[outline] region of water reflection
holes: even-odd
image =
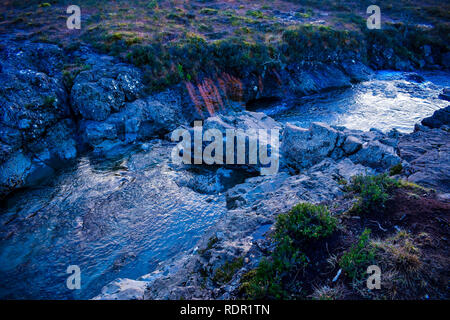
[[[413,132],[414,124],[426,117],[432,115],[434,111],[447,106],[448,102],[438,98],[439,94],[443,88],[450,85],[450,78],[448,73],[442,72],[433,72],[423,73],[418,77],[414,77],[407,73],[383,71],[377,73],[372,80],[355,85],[353,88],[319,94],[279,104],[270,109],[258,110],[265,112],[283,123],[290,122],[303,127],[309,127],[310,123],[316,121],[323,122],[333,125],[341,125],[351,129],[367,130],[375,128],[386,132],[394,128],[404,133]],[[423,82],[417,82],[421,76],[425,78]]]
[[[35,298],[46,299],[91,298],[99,293],[103,286],[117,277],[136,278],[153,270],[160,261],[167,259],[180,252],[192,248],[204,230],[213,224],[225,210],[223,195],[200,194],[176,182],[183,171],[177,172],[172,169],[168,160],[171,147],[155,146],[149,153],[136,153],[119,165],[105,166],[95,165],[87,158],[81,158],[75,167],[67,170],[46,186],[20,193],[10,199],[9,203],[0,213],[0,298]],[[66,288],[66,267],[73,264],[79,265],[82,273],[82,290],[71,291]]]

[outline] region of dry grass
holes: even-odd
[[[422,290],[428,282],[429,273],[422,259],[422,253],[419,245],[413,235],[404,230],[400,230],[394,235],[385,239],[372,240],[371,244],[376,250],[377,262],[382,271],[381,284],[381,290],[370,291],[363,287],[360,291],[363,296],[371,297],[377,299],[404,299],[417,298],[418,292]]]
[[[333,286],[324,285],[322,286],[314,287],[314,292],[308,297],[314,300],[341,300],[345,298],[349,293],[348,289],[343,285],[339,283]]]

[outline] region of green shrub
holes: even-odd
[[[358,213],[369,213],[384,209],[385,203],[389,198],[392,191],[399,186],[398,181],[387,176],[387,174],[382,174],[378,175],[372,175],[364,176],[360,175],[352,177],[352,183],[349,189],[359,194],[358,200],[353,207],[351,211]]]
[[[401,173],[403,169],[403,167],[401,163],[398,163],[398,164],[391,167],[389,171],[389,175],[391,176],[396,175]]]
[[[306,203],[301,203],[292,208],[288,214],[281,214],[277,217],[275,238],[279,239],[287,235],[293,239],[299,241],[313,239],[317,239],[329,236],[336,229],[337,219],[333,217],[325,206]]]
[[[204,254],[207,251],[213,248],[213,247],[219,240],[216,236],[212,236],[208,241],[207,245],[205,249],[202,249],[198,250],[199,255],[200,254]]]
[[[289,281],[297,271],[306,267],[308,259],[287,235],[284,238],[277,242],[277,246],[269,258],[263,258],[260,262],[257,268],[251,271],[240,280],[242,284],[240,288],[249,299],[286,299],[290,297],[289,291],[294,291],[298,292],[300,281],[293,282]]]
[[[224,284],[229,282],[232,278],[236,271],[238,271],[243,265],[243,257],[240,257],[231,262],[227,261],[223,266],[217,269],[213,279],[216,283],[220,283]]]
[[[263,13],[261,11],[257,10],[248,10],[246,13],[247,16],[249,16],[259,19],[261,19],[265,17]]]
[[[126,58],[129,62],[146,70],[144,76],[148,86],[152,90],[161,89],[165,86],[175,84],[184,80],[189,77],[195,79],[199,77],[214,73],[226,72],[242,78],[248,73],[261,73],[265,62],[270,61],[273,54],[272,48],[261,43],[249,43],[240,38],[231,38],[224,40],[220,40],[209,43],[201,36],[193,33],[187,33],[184,39],[164,44],[160,42],[147,45],[133,45]]]
[[[247,297],[254,299],[285,299],[290,297],[290,292],[297,296],[301,290],[301,282],[298,280],[292,282],[299,270],[303,269],[307,266],[308,260],[307,256],[301,251],[307,245],[306,241],[323,238],[329,236],[336,228],[337,220],[329,212],[326,207],[306,203],[302,203],[295,206],[286,214],[280,214],[277,219],[274,239],[276,247],[269,257],[262,259],[258,267],[241,279],[242,284],[241,288]]]
[[[357,54],[358,52],[362,51],[363,41],[361,35],[355,32],[336,30],[326,26],[301,25],[297,27],[289,29],[283,32],[284,52],[288,60],[293,61],[307,60],[326,61],[333,56],[338,56],[342,52]]]
[[[265,258],[263,258],[260,262],[257,268],[250,271],[242,277],[240,289],[250,299],[275,299],[280,300],[288,297],[288,293],[283,288],[280,276],[271,261]]]
[[[352,246],[348,251],[344,253],[339,262],[339,264],[343,271],[352,279],[360,280],[365,276],[366,270],[368,266],[374,263],[375,257],[375,248],[370,247],[369,239],[371,230],[366,228],[359,238],[357,243]]]

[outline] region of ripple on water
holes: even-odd
[[[77,165],[64,171],[47,184],[34,189],[16,193],[0,211],[0,298],[35,298],[48,299],[91,298],[99,293],[104,285],[118,277],[137,278],[152,271],[159,262],[170,258],[180,252],[191,249],[203,232],[217,220],[226,210],[223,195],[211,193],[209,183],[216,183],[205,174],[205,178],[198,179],[185,170],[173,170],[169,164],[170,147],[155,143],[149,151],[132,155],[129,159],[115,164],[97,163],[87,157],[79,159]],[[313,121],[346,126],[353,129],[367,130],[373,127],[385,131],[395,128],[404,132],[412,131],[414,124],[449,103],[437,98],[440,90],[449,84],[448,73],[434,73],[422,74],[427,81],[420,83],[407,80],[404,73],[394,72],[378,72],[373,80],[356,85],[351,89],[315,95],[262,110],[283,122],[293,122],[306,128]],[[67,266],[73,264],[79,265],[82,272],[82,291],[71,291],[66,288]],[[195,185],[189,186],[189,181],[198,184],[197,188],[206,192],[195,192]],[[259,230],[262,235],[268,226]],[[227,178],[225,170],[222,175]]]
[[[267,113],[282,123],[290,122],[306,128],[313,122],[323,122],[332,125],[344,126],[350,129],[357,129],[366,131],[375,128],[385,132],[395,128],[401,132],[408,133],[413,131],[415,124],[424,118],[432,115],[435,110],[446,107],[448,102],[438,98],[443,88],[448,87],[450,83],[449,72],[433,72],[419,73],[426,80],[420,83],[411,80],[410,74],[401,72],[382,71],[377,73],[372,80],[357,84],[350,88],[302,98],[275,106],[269,110],[259,110]]]
[[[0,213],[0,280],[0,298],[41,298],[46,299],[91,298],[99,293],[103,286],[117,277],[136,278],[153,270],[158,263],[182,251],[191,249],[204,231],[225,211],[225,202],[222,195],[209,195],[197,193],[191,189],[177,184],[175,178],[180,172],[175,175],[168,165],[168,153],[157,149],[172,150],[159,146],[148,157],[136,157],[115,167],[102,167],[94,164],[87,158],[81,158],[75,168],[68,169],[46,186],[20,193],[10,200],[9,206]],[[82,273],[82,290],[69,291],[66,287],[66,267],[73,264],[79,265]],[[156,158],[159,165],[153,165]]]

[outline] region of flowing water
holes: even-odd
[[[73,168],[69,168],[48,185],[21,193],[15,196],[1,215],[0,274],[1,281],[0,294],[2,298],[42,298],[46,299],[91,298],[100,293],[102,286],[118,277],[138,278],[155,268],[158,263],[182,251],[191,249],[204,231],[225,211],[225,202],[222,195],[197,193],[182,184],[191,178],[187,172],[178,172],[170,167],[169,158],[171,147],[156,145],[151,151],[135,154],[121,164],[96,165],[90,158],[81,158]],[[68,265],[78,265],[81,270],[82,290],[69,290],[66,285]]]
[[[42,186],[17,193],[0,207],[0,298],[63,299],[86,299],[96,296],[105,284],[118,277],[137,278],[154,270],[157,264],[193,247],[204,231],[213,224],[226,210],[223,192],[227,186],[214,172],[201,173],[178,169],[172,166],[170,160],[171,146],[158,142],[150,143],[148,150],[135,153],[119,163],[98,163],[86,156]],[[396,72],[380,72],[370,81],[358,84],[349,89],[325,93],[273,106],[262,110],[282,122],[293,122],[306,128],[311,121],[320,121],[356,129],[367,130],[373,127],[385,131],[395,128],[404,132],[410,132],[416,122],[449,103],[437,98],[442,88],[450,85],[448,74],[440,72],[421,74],[426,80],[420,83],[408,79],[407,74]],[[68,265],[78,265],[81,270],[82,290],[69,290],[66,285]],[[242,181],[245,177],[235,173],[235,177],[228,172],[222,175],[230,186]],[[205,187],[197,187],[202,183],[210,184],[212,190],[217,190],[222,192],[199,192]]]
[[[445,72],[432,72],[420,73],[424,80],[418,83],[413,74],[388,71],[377,72],[372,80],[360,83],[349,89],[336,90],[289,101],[278,104],[268,109],[259,109],[282,123],[289,122],[307,128],[311,122],[322,122],[332,125],[344,126],[350,129],[357,129],[366,131],[374,128],[387,132],[394,128],[403,133],[409,133],[413,131],[415,123],[419,122],[424,118],[432,115],[434,111],[447,106],[449,102],[438,98],[443,88],[450,86],[450,75]]]

